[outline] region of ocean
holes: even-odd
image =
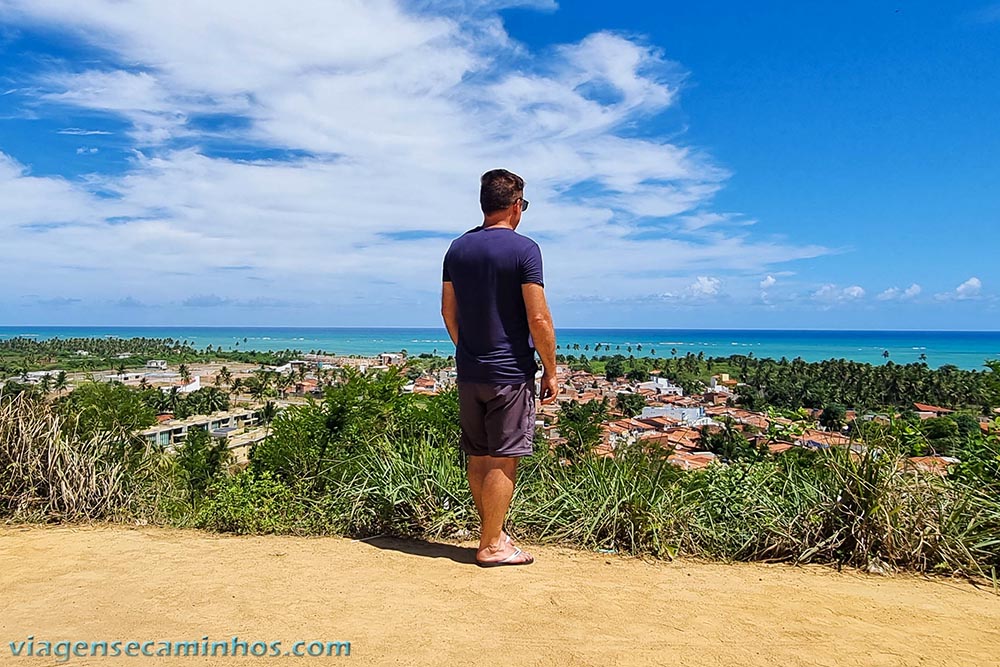
[[[601,355],[618,353],[645,356],[669,357],[675,349],[677,356],[702,352],[707,356],[725,356],[750,353],[759,358],[800,357],[808,361],[841,358],[876,364],[886,363],[883,352],[888,351],[890,360],[898,364],[918,362],[923,354],[928,365],[934,368],[949,364],[965,369],[982,369],[985,359],[1000,359],[1000,332],[886,331],[703,330],[691,329],[601,329],[568,328],[556,330],[561,353],[594,355],[594,345],[601,344]],[[60,327],[0,326],[0,340],[22,335],[40,338],[101,337],[113,336],[122,337],[173,338],[203,349],[211,344],[214,348],[243,349],[267,351],[293,349],[305,352],[319,350],[342,355],[373,355],[384,352],[453,354],[453,346],[444,328],[376,327],[293,328],[289,327]]]

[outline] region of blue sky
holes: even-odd
[[[0,0],[0,259],[6,270],[0,298],[0,324],[438,325],[439,263],[450,238],[478,223],[478,174],[501,165],[523,174],[532,205],[520,228],[542,245],[549,297],[557,325],[622,327],[992,329],[1000,328],[995,233],[1000,225],[1000,2],[672,2],[300,1],[292,12],[272,2],[113,0]]]

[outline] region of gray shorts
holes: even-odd
[[[458,381],[458,388],[461,434],[460,442],[462,450],[471,456],[520,457],[531,456],[535,423],[535,385],[533,380],[519,385],[467,382]]]

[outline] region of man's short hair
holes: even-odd
[[[509,207],[519,198],[523,195],[524,181],[521,177],[505,169],[494,169],[482,174],[481,182],[480,200],[482,211],[487,214],[503,210]]]

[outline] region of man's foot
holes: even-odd
[[[481,549],[477,552],[476,561],[477,565],[484,567],[490,567],[514,565],[528,565],[534,562],[534,557],[512,544],[508,536],[499,547],[495,549],[488,547]]]

